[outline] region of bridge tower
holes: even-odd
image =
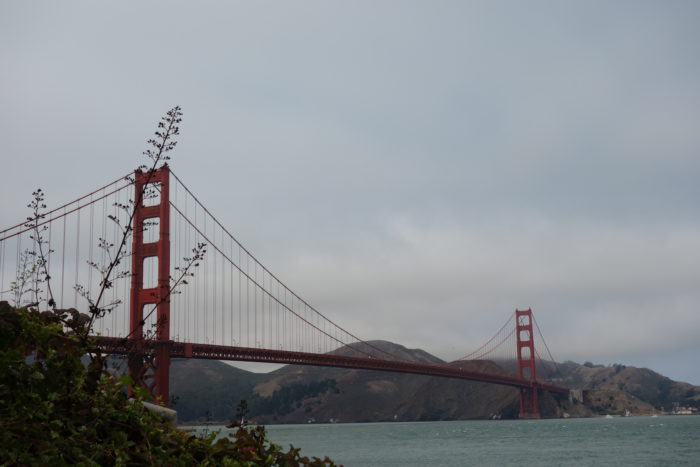
[[[135,383],[147,390],[153,401],[166,405],[169,403],[170,325],[169,291],[170,287],[170,231],[169,168],[167,164],[151,173],[136,170],[134,175],[135,201],[133,224],[130,303],[130,331],[133,344],[128,360],[129,373]],[[144,288],[144,261],[149,258],[155,258],[157,262],[157,283],[154,287]],[[151,335],[144,335],[145,316],[156,306],[156,329],[146,331]],[[158,240],[144,244],[144,227],[155,230],[156,223],[158,227]],[[155,353],[146,351],[144,344],[144,338],[156,339]]]
[[[521,378],[528,380],[532,382],[536,382],[536,372],[532,312],[529,307],[527,310],[515,310],[516,318],[517,352],[518,373]],[[538,392],[535,386],[528,388],[520,388],[520,407],[519,418],[540,418],[540,412],[538,404]]]

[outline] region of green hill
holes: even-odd
[[[239,369],[218,361],[204,360],[173,360],[171,372],[171,393],[175,398],[175,407],[181,422],[228,421],[234,418],[235,408],[243,398],[248,402],[251,418],[260,423],[352,422],[449,420],[464,419],[518,418],[518,391],[511,387],[454,379],[367,370],[288,365],[270,373],[258,374]],[[673,404],[700,407],[700,388],[686,383],[676,382],[648,369],[615,365],[607,366],[587,364],[545,362],[538,370],[538,378],[584,391],[584,404],[571,404],[567,398],[546,393],[541,393],[540,404],[543,417],[582,416],[631,413],[648,414],[669,410]],[[372,341],[371,345],[408,360],[425,363],[446,363],[421,349],[410,349],[385,341]],[[466,369],[497,374],[506,374],[515,372],[515,362],[462,361],[450,363]],[[352,348],[344,347],[333,352],[340,355],[360,355]],[[367,347],[360,350],[378,353]]]

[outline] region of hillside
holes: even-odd
[[[407,421],[476,418],[488,418],[505,410],[512,410],[518,394],[514,389],[472,382],[424,376],[363,370],[353,370],[299,366],[295,367],[285,367],[272,374],[270,379],[256,386],[252,407],[257,410],[256,419],[263,423],[297,423],[309,420],[353,422],[399,420]],[[415,361],[442,363],[439,359],[419,350],[414,351],[385,342],[372,342],[396,355]],[[256,402],[262,399],[273,397],[288,387],[297,388],[291,407],[275,410],[279,407],[267,407]],[[304,393],[304,388],[313,389],[313,382],[331,381],[326,391],[315,393]],[[473,368],[490,364],[487,362],[473,362]],[[352,355],[352,351],[343,348],[343,354]]]
[[[171,374],[171,390],[180,421],[231,420],[241,399],[248,402],[251,417],[259,423],[305,423],[309,421],[323,422],[414,421],[465,419],[516,418],[518,410],[518,390],[509,387],[454,379],[364,370],[288,365],[270,373],[258,374],[239,369],[218,361],[194,360],[173,360]],[[648,369],[621,365],[607,366],[569,362],[561,363],[546,362],[542,367],[538,366],[538,378],[573,388],[583,389],[584,404],[570,404],[567,398],[546,393],[541,395],[540,404],[543,417],[582,416],[613,414],[649,414],[670,411],[673,405],[700,407],[700,387],[673,381]],[[407,360],[426,363],[446,363],[421,349],[410,349],[385,341],[372,341],[372,346]],[[498,374],[515,372],[515,362],[462,361],[450,363],[467,369]],[[343,347],[333,353],[346,356],[361,355],[355,348],[381,358],[381,352],[357,343],[354,348]]]
[[[187,360],[173,362],[171,389],[181,421],[229,420],[241,398],[248,401],[252,418],[261,423],[304,423],[310,420],[321,422],[335,421],[354,422],[397,420],[408,421],[503,418],[516,418],[518,408],[518,391],[510,387],[453,379],[385,372],[306,366],[286,366],[267,374],[256,374],[234,368],[221,362]],[[421,349],[410,349],[385,341],[372,341],[371,345],[404,359],[426,363],[445,363]],[[566,400],[555,401],[552,396],[545,396],[542,401],[543,415],[553,417],[560,416],[563,410],[580,415],[586,415],[584,408],[569,407]],[[507,373],[504,369],[489,361],[455,362],[465,369],[495,373]],[[334,352],[343,355],[359,355],[353,348],[344,347]],[[362,347],[362,352],[379,353],[374,349]]]
[[[580,387],[588,390],[587,404],[597,413],[623,413],[626,409],[638,414],[646,414],[670,411],[674,405],[700,407],[700,387],[683,382],[677,382],[646,368],[640,368],[618,364],[607,366],[587,364],[581,365],[571,362],[566,362],[559,365],[564,378],[564,383],[570,387]]]
[[[233,367],[225,363],[213,360],[174,359],[171,363],[171,373],[170,380],[172,405],[174,409],[178,411],[178,419],[183,422],[208,419],[223,421],[233,420],[235,416],[235,408],[241,400],[249,400],[253,398],[253,387],[269,378],[269,374],[258,374]]]
[[[700,387],[683,382],[674,381],[649,369],[618,364],[608,365],[595,365],[589,362],[582,364],[569,361],[562,363],[546,362],[542,365],[538,365],[538,378],[569,387],[584,390],[586,406],[595,414],[623,414],[627,411],[639,415],[670,412],[674,406],[683,406],[700,408]],[[498,362],[505,368],[515,369],[515,362]]]

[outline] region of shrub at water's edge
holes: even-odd
[[[59,464],[114,465],[138,464],[161,465],[277,465],[286,466],[309,465],[317,466],[334,465],[330,459],[305,458],[293,447],[286,451],[267,441],[264,427],[249,427],[234,423],[235,431],[229,438],[215,440],[214,435],[204,438],[196,438],[180,431],[145,409],[140,402],[130,403],[123,389],[129,378],[116,380],[107,373],[104,357],[95,353],[86,367],[80,358],[91,351],[90,344],[74,331],[85,317],[74,310],[39,311],[23,308],[17,309],[4,302],[0,303],[0,441],[0,465],[55,465]]]

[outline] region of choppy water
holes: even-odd
[[[291,443],[307,456],[327,456],[347,466],[543,466],[700,466],[700,416],[666,416],[657,418],[645,417],[539,420],[463,421],[445,422],[289,425],[267,426],[271,442],[287,447]]]

